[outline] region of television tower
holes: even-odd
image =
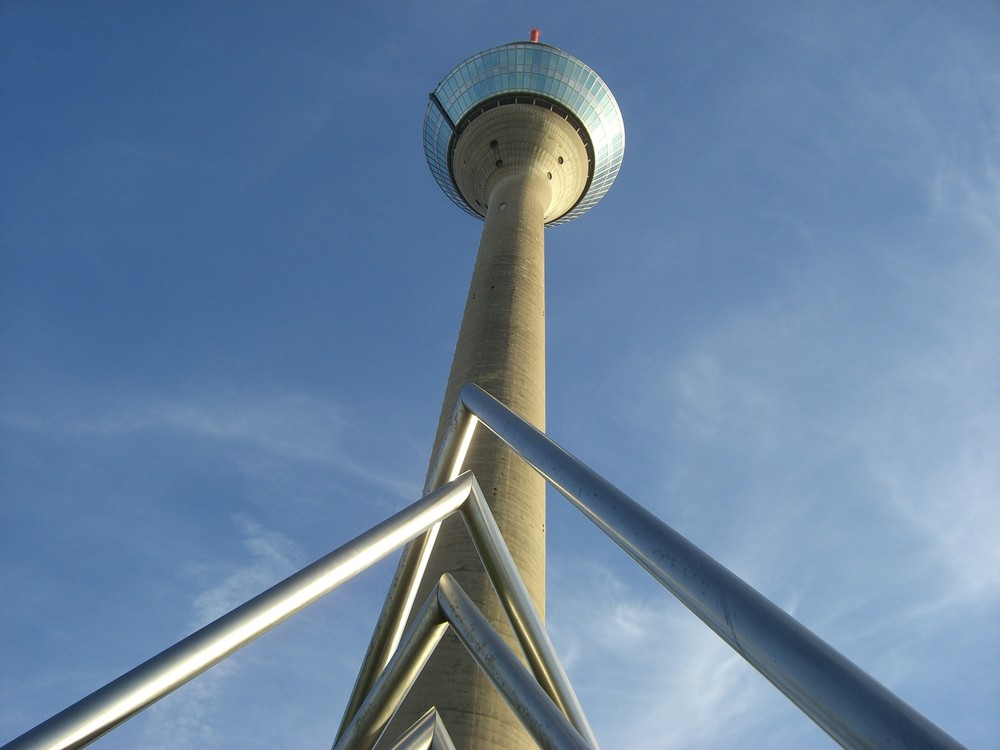
[[[454,68],[431,93],[423,125],[424,154],[439,186],[461,209],[485,221],[445,395],[432,456],[437,455],[461,386],[476,383],[540,430],[545,426],[544,226],[565,223],[583,214],[606,193],[617,176],[624,153],[624,125],[618,105],[607,86],[593,70],[572,55],[538,41],[538,29],[532,29],[530,41],[506,44],[473,55]],[[458,748],[535,747],[516,718],[452,633],[443,639],[403,703],[385,736],[396,737],[432,706],[437,707]],[[545,585],[545,480],[486,430],[477,430],[462,468],[473,470],[538,611],[544,617]],[[417,553],[411,545],[401,562],[359,679],[378,661],[394,621],[410,619],[443,573],[451,573],[497,631],[513,646],[515,641],[503,610],[460,518],[453,517],[443,524],[420,580],[412,609],[403,609],[400,579]]]

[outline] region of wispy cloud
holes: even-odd
[[[759,688],[763,679],[715,635],[664,591],[647,592],[649,588],[632,586],[603,564],[558,558],[550,562],[550,598],[558,603],[549,616],[549,627],[572,675],[579,675],[574,685],[601,741],[608,747],[657,748],[684,748],[723,744],[748,734],[755,725],[771,721],[784,710],[780,699]],[[633,705],[629,722],[620,722],[615,706]],[[808,737],[813,730],[804,721],[799,725]]]
[[[295,542],[279,532],[267,529],[247,514],[236,514],[232,520],[241,533],[243,545],[250,557],[250,562],[232,571],[222,583],[213,586],[198,596],[194,602],[194,626],[199,627],[215,619],[284,578],[302,566],[305,560],[304,552]]]
[[[232,520],[242,538],[242,544],[248,557],[231,570],[221,583],[211,584],[192,603],[191,632],[214,620],[273,585],[302,566],[305,558],[303,550],[293,541],[279,532],[268,529],[247,514],[235,514]],[[216,721],[212,714],[219,709],[223,695],[231,691],[231,682],[238,677],[242,668],[241,654],[237,654],[211,668],[149,711],[149,717],[144,727],[144,746],[152,748],[170,748],[214,745]]]
[[[956,611],[973,618],[994,610],[1000,598],[1000,555],[995,540],[1000,521],[1000,305],[995,283],[1000,276],[999,192],[995,182],[967,176],[948,157],[920,172],[920,187],[929,197],[917,229],[855,234],[851,248],[806,224],[800,230],[824,246],[818,255],[794,260],[794,270],[772,294],[723,309],[680,349],[655,345],[656,331],[646,334],[638,355],[607,374],[631,386],[620,410],[668,460],[650,463],[643,501],[696,543],[708,539],[717,557],[890,686],[917,694],[928,642],[956,629]],[[768,723],[767,736],[787,730],[790,746],[825,745],[819,731],[788,718],[753,671],[685,611],[645,596],[608,568],[566,561],[551,557],[550,622],[572,672],[592,678],[577,686],[604,722],[602,738],[610,746],[651,747],[739,746],[739,734]],[[602,712],[604,703],[642,705],[640,727],[621,727]]]
[[[223,391],[197,397],[171,398],[161,396],[116,396],[110,393],[90,394],[78,400],[68,395],[57,408],[49,404],[7,407],[0,414],[0,422],[14,428],[84,437],[116,437],[137,434],[169,433],[185,439],[206,439],[230,446],[247,471],[258,475],[281,463],[313,464],[332,468],[403,499],[411,499],[416,486],[412,479],[394,475],[386,464],[369,462],[354,447],[380,439],[375,426],[347,418],[340,404],[304,394],[283,392],[271,393]]]

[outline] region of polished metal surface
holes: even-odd
[[[459,509],[483,562],[536,678],[528,678],[556,711],[564,712],[576,738],[583,734],[585,746],[597,749],[597,743],[475,478],[467,471],[381,524],[256,597],[10,743],[4,748],[81,748],[379,560]],[[379,671],[357,707],[347,717],[336,748],[371,747],[438,644],[446,628],[435,596],[431,598]],[[495,634],[482,615],[472,616],[459,605],[463,622],[480,621]],[[461,463],[462,441],[458,443],[448,474],[455,473]],[[468,435],[477,421],[466,412],[459,433]],[[491,643],[491,637],[466,633],[462,642]],[[506,684],[522,684],[524,675],[510,676],[505,670],[499,678]],[[537,696],[521,708],[536,711]],[[520,716],[527,728],[540,720]],[[517,703],[521,700],[504,695],[505,701]],[[513,655],[522,673],[528,674]],[[561,729],[537,731],[561,733]]]
[[[333,750],[367,750],[373,747],[443,636],[449,625],[440,612],[436,591],[425,601],[412,624],[406,631],[397,649],[350,721],[333,746]]]
[[[431,708],[406,732],[399,739],[390,750],[456,750],[451,738],[436,709]]]
[[[441,577],[402,640],[400,646],[332,750],[367,750],[375,745],[387,724],[448,627],[454,630],[460,641],[506,701],[538,746],[546,750],[593,750],[594,746],[583,738],[496,632],[450,575],[446,574]]]
[[[959,743],[711,557],[481,389],[469,383],[461,392],[462,403],[485,425],[526,460],[606,534],[842,746],[850,748],[893,748],[904,750],[919,748],[962,748]]]
[[[3,750],[76,748],[83,747],[142,710],[381,559],[459,508],[473,490],[472,474],[466,474],[420,500],[166,650],[7,744]]]
[[[554,702],[567,716],[578,732],[596,749],[598,743],[514,562],[477,482],[474,478],[469,497],[460,509],[465,524],[530,666],[538,682]],[[465,439],[478,420],[463,409],[449,431],[449,436],[443,443],[442,453],[448,457],[455,453],[453,460],[446,462],[454,472],[460,464]],[[362,669],[338,738],[338,748],[349,725],[370,691],[374,690],[382,670],[374,671],[373,662]],[[363,694],[359,690],[362,677],[369,686]]]
[[[390,586],[372,637],[357,676],[336,736],[338,742],[399,646],[417,594],[417,588],[436,539],[440,526],[440,522],[406,546]]]
[[[541,748],[594,748],[598,746],[474,477],[467,472],[412,505],[6,745],[5,749],[83,747],[459,509],[535,676],[528,671],[450,575],[443,575],[341,735],[336,749],[373,747],[449,626]],[[959,743],[705,553],[477,386],[467,385],[442,445],[441,470],[430,473],[429,483],[454,473],[460,465],[463,439],[480,421],[521,456],[621,547],[841,745],[850,748],[962,748]],[[397,748],[454,747],[436,712],[429,712],[400,739]]]
[[[438,602],[443,614],[462,642],[479,664],[538,745],[542,750],[587,750],[592,747],[573,727],[568,718],[564,715],[491,626],[479,610],[450,575],[445,574],[438,583]]]
[[[406,546],[389,589],[337,733],[339,739],[395,650],[409,617],[426,564],[433,547],[439,526],[435,527]],[[464,407],[459,399],[455,399],[449,418],[443,427],[439,450],[432,456],[424,487],[425,495],[456,476],[461,469],[478,421]]]
[[[598,743],[546,631],[483,495],[478,483],[474,478],[473,492],[460,510],[468,529],[527,659],[530,668],[544,690],[593,748],[598,748]]]

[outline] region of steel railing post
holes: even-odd
[[[477,386],[468,383],[461,391],[460,400],[481,422],[537,470],[576,507],[842,746],[850,748],[895,748],[905,750],[920,748],[962,748],[961,744],[680,534]]]

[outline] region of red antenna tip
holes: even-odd
[[[530,31],[529,40],[533,43],[538,43],[540,35],[540,29],[536,28],[532,28]]]

